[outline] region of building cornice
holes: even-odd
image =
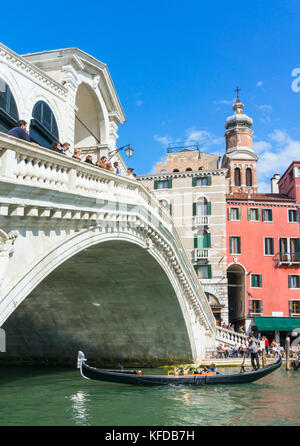
[[[228,169],[208,169],[204,170],[205,169],[198,171],[191,171],[162,173],[152,174],[138,175],[139,180],[150,180],[154,179],[155,180],[173,178],[199,177],[208,176],[206,175],[222,176],[226,176]]]
[[[60,96],[65,97],[67,96],[68,90],[63,86],[52,78],[46,74],[40,69],[17,54],[0,42],[0,62],[1,58],[5,59],[5,63],[8,63],[14,66],[14,68],[30,77],[34,79],[35,82],[40,82],[44,87],[49,89],[53,91]]]

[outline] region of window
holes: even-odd
[[[260,274],[251,274],[251,287],[256,288],[261,288],[262,286],[262,275]]]
[[[203,279],[208,278],[209,280],[212,276],[211,267],[211,265],[194,265],[194,268],[196,272],[198,278]]]
[[[294,262],[300,262],[300,239],[298,238],[291,238],[290,241],[290,253],[291,261]]]
[[[274,239],[272,238],[265,238],[264,241],[264,254],[267,255],[274,255]]]
[[[154,183],[154,189],[167,189],[172,188],[172,179],[170,178],[166,180],[155,180]]]
[[[249,168],[247,168],[246,171],[246,186],[252,186],[252,170]]]
[[[198,202],[193,203],[193,216],[198,216],[211,215],[211,202],[208,202],[206,198],[205,197],[201,197],[196,201]]]
[[[291,315],[300,315],[300,300],[291,300],[289,303],[290,316]]]
[[[288,212],[288,221],[291,222],[298,222],[298,210],[289,209]]]
[[[273,220],[272,213],[272,209],[263,209],[262,212],[262,220],[265,222],[272,222]]]
[[[29,129],[30,136],[34,141],[45,147],[49,147],[54,140],[59,140],[59,136],[57,124],[55,117],[51,109],[48,104],[42,101],[38,101],[35,105],[33,109],[32,116],[33,117],[30,124],[30,131]]]
[[[0,78],[0,132],[6,132],[15,126],[16,126],[18,119],[19,119],[18,112],[15,100],[8,85]]]
[[[210,186],[211,184],[211,176],[206,176],[208,177],[198,177],[200,178],[194,177],[192,179],[192,185],[193,187],[200,186]]]
[[[289,275],[288,278],[288,282],[289,288],[300,288],[300,275]]]
[[[229,207],[228,210],[228,219],[231,220],[241,220],[241,209],[236,207]]]
[[[205,233],[203,234],[202,234],[195,236],[194,241],[194,248],[201,249],[206,248],[210,248],[211,246],[211,234],[209,233]]]
[[[230,253],[233,254],[241,254],[241,241],[240,237],[230,237]]]
[[[249,313],[252,314],[262,314],[262,301],[260,300],[249,300]]]
[[[251,221],[260,221],[260,209],[256,208],[251,208],[249,209],[248,210],[248,220]]]
[[[186,171],[192,171],[192,168],[186,168]]]
[[[241,177],[240,168],[235,168],[234,171],[234,176],[235,186],[240,186],[241,184]]]

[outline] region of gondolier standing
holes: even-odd
[[[251,356],[251,363],[254,370],[256,370],[260,368],[258,353],[258,350],[256,342],[251,338],[248,338],[248,351],[250,352]]]

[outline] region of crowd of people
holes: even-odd
[[[87,155],[83,161],[94,166],[102,168],[110,171],[114,173],[122,175],[122,171],[121,170],[118,162],[116,161],[112,163],[106,156],[102,156],[99,161],[93,162],[92,155]],[[82,161],[81,154],[81,150],[75,148],[73,155],[70,149],[71,145],[67,142],[62,144],[58,141],[53,141],[49,149],[55,152],[75,159],[78,161]],[[17,126],[8,131],[8,135],[31,142],[30,136],[29,136],[27,128],[27,123],[23,120],[19,120]],[[133,173],[134,168],[127,168],[126,176],[132,179],[137,180],[137,174]]]

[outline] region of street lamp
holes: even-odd
[[[130,158],[133,154],[134,150],[130,147],[130,144],[126,144],[128,145],[122,146],[122,147],[110,152],[108,152],[108,161],[117,153],[121,150],[124,149],[125,149],[125,153],[128,158]]]

